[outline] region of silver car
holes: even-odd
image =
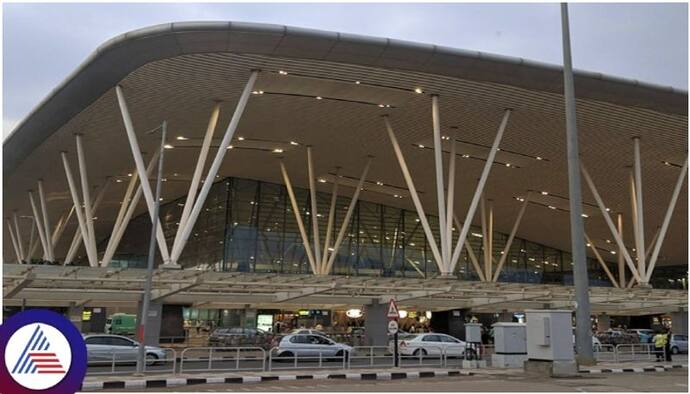
[[[87,350],[87,359],[89,365],[108,365],[114,361],[119,364],[130,363],[136,363],[138,352],[139,342],[123,336],[106,334],[93,334],[84,336]],[[166,359],[166,351],[160,347],[150,346],[145,346],[146,365],[154,365],[157,361]]]
[[[670,345],[671,351],[673,354],[684,353],[688,353],[688,335],[683,335],[674,334],[671,336]]]
[[[322,335],[310,334],[290,334],[283,337],[278,346],[277,351],[277,358],[290,359],[296,356],[299,358],[303,356],[313,360],[319,357],[334,357],[339,358],[348,357],[352,350],[351,346],[344,344],[338,343]]]

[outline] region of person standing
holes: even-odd
[[[665,358],[667,362],[671,362],[672,360],[671,344],[672,334],[671,329],[668,329],[666,335],[667,340],[666,341],[664,348]]]
[[[664,356],[665,346],[667,342],[667,336],[663,331],[659,331],[654,338],[654,344],[656,357],[656,361],[664,361],[665,357]]]

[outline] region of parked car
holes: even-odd
[[[89,365],[107,365],[108,362],[112,362],[114,358],[117,363],[136,363],[138,352],[139,342],[123,336],[118,335],[100,334],[84,335],[84,339],[87,350],[87,359]],[[166,359],[166,351],[160,347],[150,346],[145,346],[145,350],[146,364],[150,366],[161,360]]]
[[[264,339],[267,334],[264,330],[256,329],[237,327],[232,328],[216,328],[211,334],[208,339],[208,345],[211,346],[226,347],[237,346],[258,345],[266,342]]]
[[[314,329],[295,329],[290,333],[295,334],[312,334],[316,335],[327,336],[324,332]]]
[[[672,354],[684,353],[688,353],[688,336],[684,335],[672,334],[670,344]]]
[[[399,336],[398,343],[399,353],[404,356],[435,355],[440,355],[444,353],[450,356],[464,357],[465,349],[466,345],[464,341],[460,340],[449,335],[438,333],[424,333],[422,334],[408,334]],[[393,343],[389,343],[389,351],[393,352]]]
[[[277,349],[277,358],[290,359],[296,356],[299,357],[303,356],[312,358],[314,360],[319,357],[334,357],[341,359],[350,355],[352,347],[348,345],[336,342],[322,335],[312,334],[290,334],[285,336],[281,339]]]

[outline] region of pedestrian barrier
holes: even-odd
[[[391,367],[395,366],[395,360],[393,352],[386,346],[354,346],[348,359],[348,363],[347,368],[387,367]]]
[[[399,358],[399,367],[417,367],[422,366],[431,367],[429,366],[443,367],[445,360],[445,352],[443,348],[434,346],[410,346],[404,350],[399,350],[398,358]]]
[[[334,354],[333,350],[313,349],[306,350],[286,349],[281,349],[278,347],[272,347],[268,353],[268,371],[290,369],[339,368],[346,369],[348,364],[349,352],[340,350]]]
[[[180,365],[179,372],[218,371],[266,371],[266,351],[259,347],[192,347],[182,350],[180,358]]]
[[[600,345],[596,345],[593,349],[595,360],[600,361],[606,361],[613,362],[617,361],[617,356],[616,347],[611,344],[602,344]]]
[[[104,375],[127,374],[135,372],[137,363],[138,354],[136,350],[129,350],[100,352],[96,351],[90,353],[88,362],[87,375],[92,376]],[[165,357],[161,358],[148,354],[142,369],[144,373],[148,372],[163,373],[176,372],[177,354],[176,349],[166,348],[162,348],[165,352]]]
[[[662,360],[666,359],[665,348],[656,349],[653,344],[646,343],[644,344],[622,344],[616,345],[616,362],[631,361],[639,361]]]

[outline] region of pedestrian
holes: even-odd
[[[664,348],[665,356],[665,358],[667,362],[671,362],[672,360],[671,344],[672,334],[671,329],[668,329],[666,335],[667,340],[666,341]]]
[[[665,357],[664,356],[665,347],[667,340],[666,334],[661,331],[658,331],[654,338],[654,344],[656,357],[656,361],[664,361]]]

